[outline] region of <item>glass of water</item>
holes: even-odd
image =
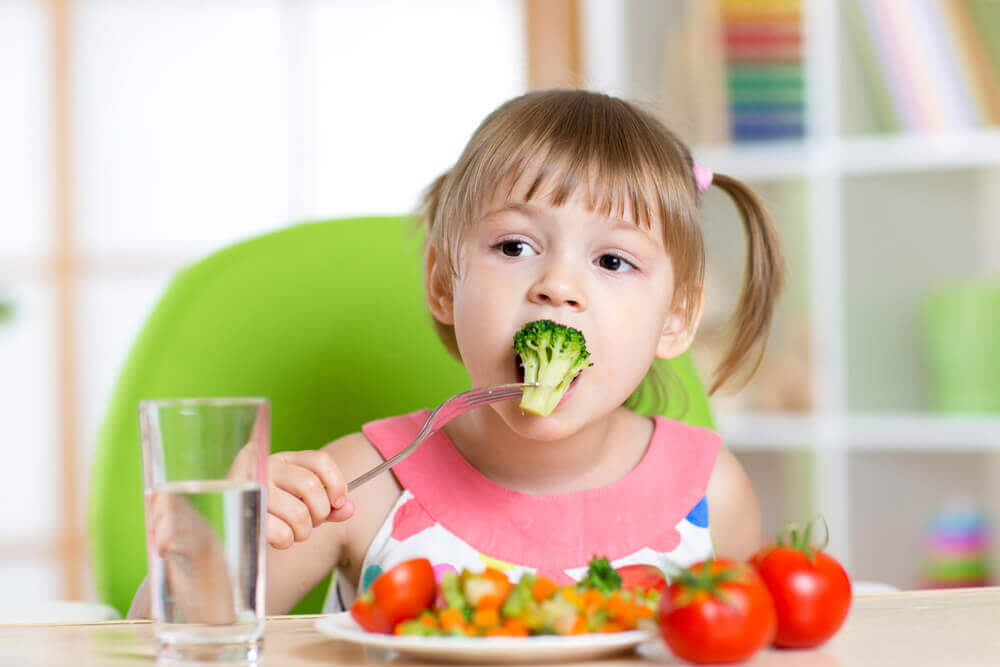
[[[208,398],[140,401],[139,408],[145,502],[146,533],[153,620],[158,658],[165,660],[215,660],[257,662],[264,628],[266,536],[265,532],[267,471],[270,434],[270,405],[265,398]]]

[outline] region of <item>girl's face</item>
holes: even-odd
[[[492,201],[487,214],[466,233],[451,294],[435,299],[433,286],[430,290],[431,309],[440,320],[454,325],[459,350],[474,387],[520,381],[521,375],[512,346],[514,334],[528,321],[547,319],[579,329],[585,337],[593,366],[584,370],[553,413],[545,419],[521,413],[515,400],[492,405],[512,430],[525,437],[541,440],[559,440],[619,407],[638,385],[656,356],[667,358],[683,353],[691,340],[681,312],[670,310],[674,287],[671,263],[663,245],[659,221],[649,231],[639,227],[630,219],[611,219],[588,209],[578,194],[559,208],[544,204],[545,197],[525,203],[522,184],[509,198]]]

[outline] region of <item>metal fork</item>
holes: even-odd
[[[458,416],[474,408],[497,402],[520,397],[524,388],[536,386],[540,383],[513,383],[474,389],[458,394],[446,400],[431,413],[416,437],[412,442],[394,456],[352,480],[347,484],[347,490],[351,491],[397,464],[415,451],[418,446],[447,423]]]

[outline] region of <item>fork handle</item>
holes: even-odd
[[[347,492],[351,491],[395,465],[410,455],[422,441],[426,433],[422,432],[408,446],[390,458],[347,483]]]
[[[352,480],[347,485],[347,491],[351,491],[395,465],[407,457],[425,440],[450,420],[468,410],[499,401],[513,399],[518,395],[517,391],[529,386],[539,386],[539,383],[515,383],[470,390],[453,396],[435,408],[429,415],[421,429],[411,443],[402,450],[387,460]],[[442,417],[436,420],[443,409]],[[464,403],[458,403],[464,399]]]

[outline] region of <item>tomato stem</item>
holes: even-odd
[[[820,513],[815,516],[800,530],[799,526],[792,522],[786,524],[780,531],[777,537],[776,542],[779,547],[788,547],[799,551],[806,555],[811,563],[814,559],[814,554],[825,549],[829,542],[829,528],[824,516]],[[824,529],[824,536],[822,544],[818,546],[812,546],[813,528],[820,521]]]
[[[685,588],[685,593],[680,601],[683,606],[694,600],[698,593],[703,592],[719,600],[725,604],[731,605],[731,598],[719,588],[719,584],[739,579],[743,576],[742,571],[736,567],[712,573],[712,558],[703,563],[698,573],[688,569],[682,571],[677,574],[676,581]]]

